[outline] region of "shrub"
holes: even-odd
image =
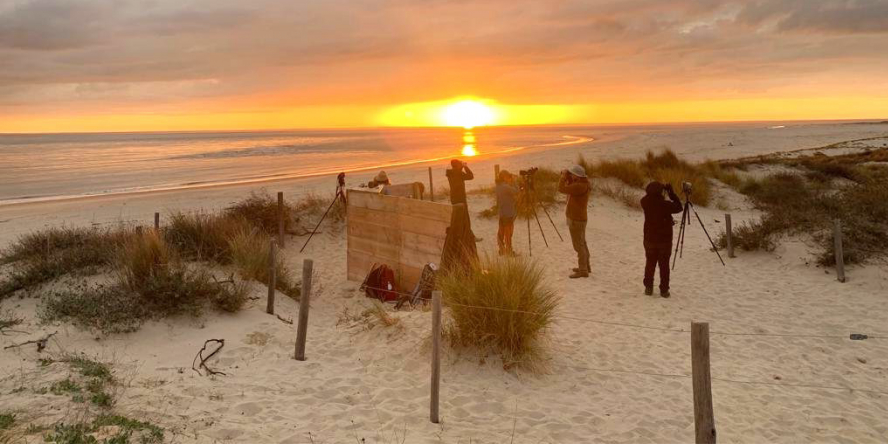
[[[0,413],[0,430],[6,430],[11,428],[15,423],[16,415],[8,412]]]
[[[772,251],[777,247],[773,237],[780,230],[767,218],[757,222],[745,222],[732,229],[732,240],[735,248],[742,249],[746,251]],[[722,232],[715,242],[718,247],[722,249],[727,248],[727,240],[726,233]]]
[[[628,190],[623,186],[597,182],[596,180],[593,184],[593,193],[609,197],[622,204],[630,208],[637,209],[641,209],[641,196]]]
[[[111,253],[132,232],[124,229],[113,230],[94,228],[66,228],[51,228],[23,236],[4,252],[2,262],[8,263],[17,262],[16,267],[8,276],[0,282],[0,300],[20,290],[31,290],[47,282],[68,274],[91,274],[112,263],[114,259]]]
[[[170,215],[170,223],[164,230],[165,239],[179,251],[185,258],[199,260],[209,260],[225,264],[230,262],[229,240],[238,233],[252,228],[248,221],[239,217],[226,217],[215,214],[178,212]]]
[[[230,246],[232,261],[242,278],[261,282],[267,285],[270,280],[269,272],[270,268],[270,248],[271,238],[261,233],[243,231],[234,236],[231,241]],[[301,286],[293,280],[292,274],[285,264],[282,258],[278,256],[275,263],[275,288],[294,299],[299,299]]]
[[[264,191],[251,193],[249,197],[236,203],[225,210],[224,217],[236,220],[244,220],[254,227],[258,228],[264,232],[270,234],[274,234],[278,233],[279,221],[279,210],[277,198],[270,195],[264,190]],[[292,216],[293,208],[286,200],[283,202],[284,208],[284,223],[285,231],[290,230],[292,223]]]
[[[439,280],[439,285],[444,293],[444,304],[450,308],[452,323],[446,333],[453,343],[458,346],[491,347],[500,354],[506,367],[518,365],[531,368],[538,366],[544,353],[544,341],[559,300],[555,292],[545,284],[542,266],[523,258],[509,259],[487,259],[467,268],[458,268],[443,275]]]
[[[692,164],[681,159],[668,148],[657,154],[651,151],[647,152],[645,158],[640,160],[623,159],[617,160],[604,160],[594,164],[587,161],[582,155],[578,157],[577,163],[585,168],[587,172],[596,178],[614,178],[633,188],[643,189],[651,180],[672,184],[673,188],[677,190],[682,190],[682,182],[690,182],[693,187],[693,201],[701,206],[708,206],[713,196],[709,179],[716,179],[728,184],[740,184],[740,178],[735,173],[728,171],[715,162],[704,162],[700,164]]]

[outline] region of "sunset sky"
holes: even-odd
[[[740,120],[888,118],[888,0],[783,0],[761,1],[686,0],[471,0],[250,0],[0,0],[0,132],[240,129],[401,125],[441,125],[440,109],[459,100],[474,99],[496,111],[495,124],[666,122]]]

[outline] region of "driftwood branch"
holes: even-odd
[[[203,347],[199,350],[192,363],[192,369],[202,376],[203,376],[201,369],[206,370],[208,375],[221,375],[225,376],[226,374],[222,372],[214,370],[207,366],[206,362],[219,352],[224,347],[225,339],[210,339],[205,341]],[[217,343],[220,345],[205,357],[203,354],[207,349],[208,345],[212,343]],[[200,361],[198,365],[198,360]]]
[[[293,320],[291,319],[283,318],[282,316],[278,314],[276,317],[283,322],[291,325],[293,324]]]
[[[46,347],[48,340],[53,336],[57,334],[57,331],[49,334],[42,338],[35,340],[30,340],[19,344],[15,344],[4,347],[4,351],[6,349],[15,348],[30,344],[36,344],[38,353],[43,351]]]

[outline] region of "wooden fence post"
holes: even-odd
[[[159,212],[155,212],[154,215],[154,227],[155,231],[159,231],[160,225],[160,214]]]
[[[494,165],[495,174],[494,179],[494,184],[496,184],[498,182],[500,173],[500,165],[496,164],[497,165]]]
[[[696,444],[716,444],[716,432],[712,401],[710,366],[709,323],[692,322],[691,329],[692,375]]]
[[[295,359],[301,361],[305,361],[305,349],[310,301],[312,286],[313,260],[309,259],[305,259],[303,265],[303,271],[301,292],[300,299],[300,306],[298,316],[297,335],[295,353]]]
[[[278,192],[277,196],[278,200],[278,216],[279,221],[278,234],[278,242],[280,247],[283,248],[285,247],[285,239],[284,235],[285,227],[285,210],[284,203],[283,192]]]
[[[430,201],[434,202],[434,189],[433,184],[432,167],[428,167],[429,183],[429,189]]]
[[[836,267],[837,280],[842,283],[846,282],[844,265],[843,244],[841,221],[837,218],[834,222],[834,243]]]
[[[269,258],[268,283],[267,310],[267,314],[274,314],[275,293],[276,287],[276,257],[275,250],[276,246],[274,240],[270,240]]]
[[[430,412],[430,419],[432,423],[439,423],[439,399],[440,377],[440,350],[441,328],[441,305],[442,291],[433,291],[432,296],[432,347],[431,370],[431,389]]]
[[[732,222],[730,214],[725,214],[726,230],[726,236],[728,255],[729,258],[735,258],[734,249],[732,235]]]

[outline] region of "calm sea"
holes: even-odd
[[[269,131],[265,132],[205,132],[0,135],[0,205],[25,201],[64,199],[79,196],[194,187],[231,183],[242,183],[293,177],[299,177],[414,163],[460,155],[464,149],[473,150],[482,155],[582,140],[582,128],[545,127],[481,128],[468,133],[455,128],[413,129]]]

